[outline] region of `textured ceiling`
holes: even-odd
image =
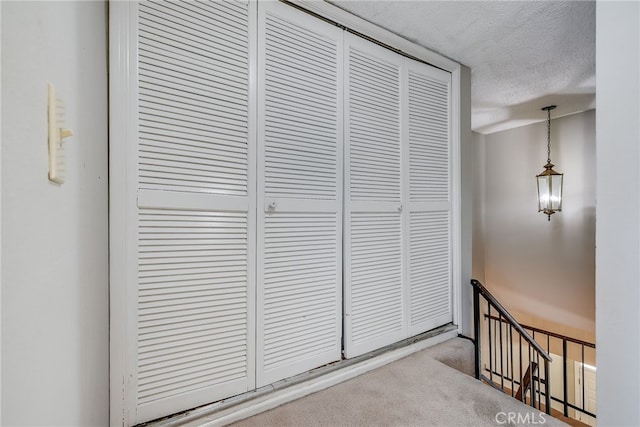
[[[552,103],[559,106],[551,115],[557,117],[595,108],[595,1],[330,1],[337,6],[429,49],[470,67],[472,71],[472,129],[478,132],[488,133],[524,125],[546,119],[546,114],[539,109]]]

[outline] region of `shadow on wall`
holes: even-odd
[[[557,109],[552,112],[552,118],[557,118],[583,111],[595,109],[595,88],[587,88],[591,93],[548,95],[507,107],[492,105],[482,106],[473,110],[473,131],[483,134],[489,134],[516,127],[528,125],[546,120],[546,114],[540,109],[549,105],[557,105]],[[501,120],[496,122],[496,118],[500,116]],[[489,122],[490,117],[491,124],[484,124]]]

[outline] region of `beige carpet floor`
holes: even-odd
[[[332,427],[417,426],[459,427],[468,426],[529,426],[534,425],[561,426],[565,424],[481,383],[471,376],[473,369],[471,352],[473,347],[468,340],[457,338],[419,352],[345,382],[236,423],[233,427],[299,427],[328,426]]]

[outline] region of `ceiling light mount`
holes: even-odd
[[[538,212],[542,212],[548,216],[548,221],[550,221],[551,215],[557,212],[561,212],[562,206],[563,174],[555,171],[553,168],[555,165],[551,163],[551,119],[550,114],[551,110],[555,109],[556,105],[550,105],[541,109],[547,112],[547,162],[544,166],[544,170],[536,176],[538,191]]]

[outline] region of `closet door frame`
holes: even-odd
[[[137,156],[138,147],[137,134],[137,66],[138,55],[137,46],[137,2],[117,2],[110,4],[109,13],[110,72],[109,79],[110,112],[109,171],[110,313],[110,424],[127,426],[135,423],[136,390],[137,384],[134,374],[136,370],[136,330],[137,314],[136,305],[130,302],[137,300],[137,271],[131,267],[131,259],[137,259],[138,246],[137,237],[137,179],[138,175]]]

